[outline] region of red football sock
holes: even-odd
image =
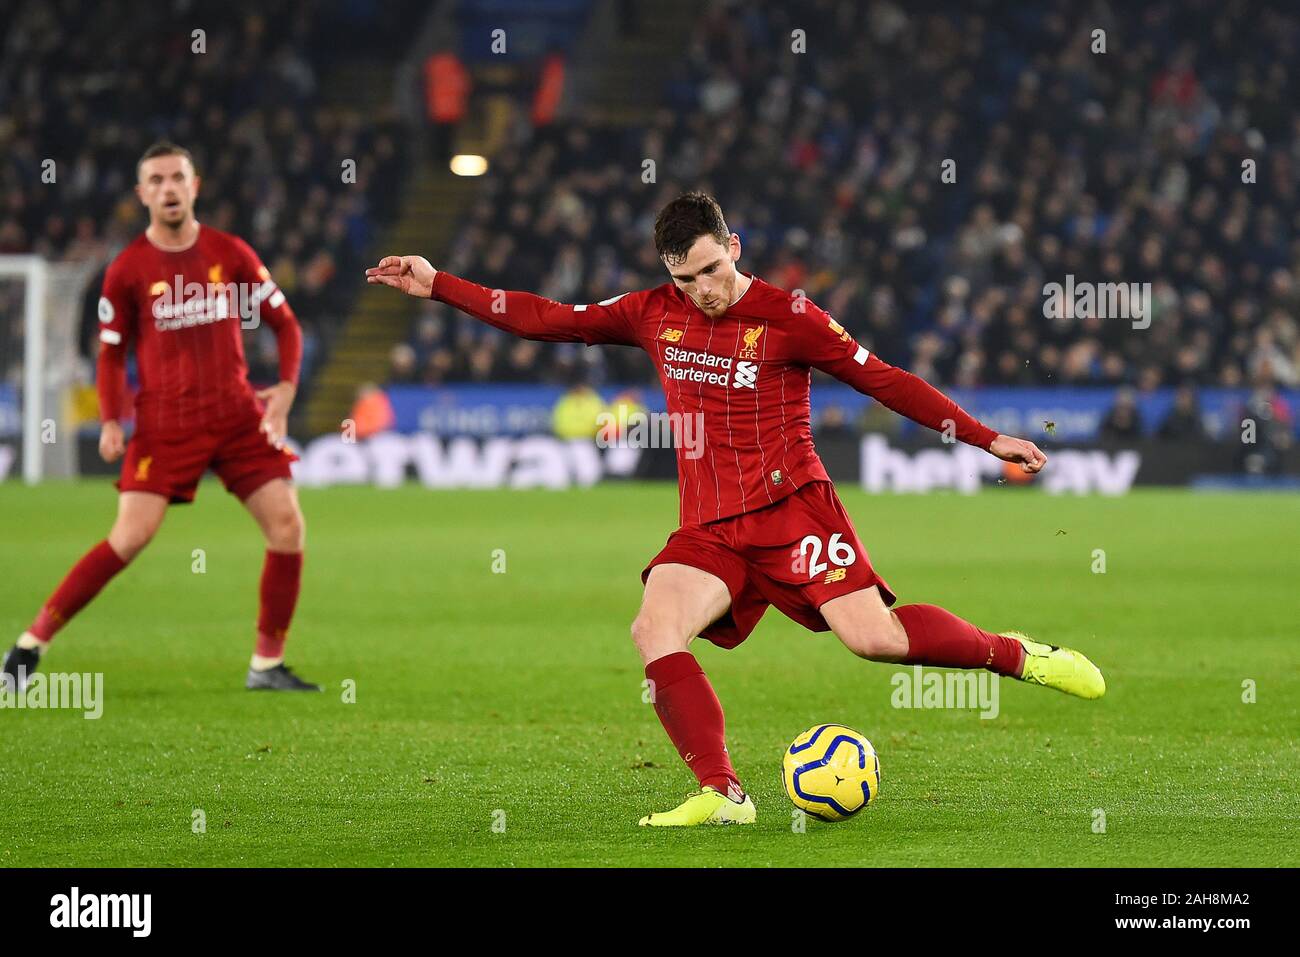
[[[903,663],[956,668],[986,668],[998,674],[1018,677],[1023,666],[1023,648],[1017,640],[985,631],[940,607],[927,604],[912,604],[895,608],[894,612],[903,623],[909,642],[909,652]]]
[[[28,630],[40,640],[49,641],[59,629],[95,597],[108,581],[126,566],[106,540],[97,544],[77,562],[44,605]]]
[[[696,776],[701,786],[711,786],[727,795],[732,785],[737,792],[743,792],[726,750],[724,716],[721,705],[706,675],[692,654],[683,650],[658,659],[645,666],[645,674],[650,681],[655,711],[682,759]]]
[[[299,593],[303,556],[301,552],[286,553],[267,550],[260,582],[260,606],[257,629],[256,655],[268,658],[281,658]]]

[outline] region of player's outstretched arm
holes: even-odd
[[[635,345],[637,341],[632,323],[633,309],[622,296],[592,305],[563,304],[528,292],[487,288],[433,267],[425,258],[417,256],[388,256],[366,271],[367,283],[387,285],[413,297],[440,300],[484,322],[523,338],[544,341],[562,341]]]
[[[1046,456],[1032,442],[996,433],[969,414],[950,398],[914,374],[886,363],[860,345],[827,314],[818,309],[808,315],[812,321],[797,329],[795,345],[803,360],[877,400],[891,410],[933,430],[948,434],[965,443],[984,449],[1002,460],[1018,463],[1026,473],[1038,473],[1046,463]]]
[[[1025,473],[1037,473],[1047,462],[1046,456],[1032,442],[995,432],[974,418],[949,397],[922,379],[907,371],[884,362],[872,354],[860,364],[849,360],[855,371],[845,369],[841,379],[898,413],[931,429],[954,436],[960,441],[983,449],[1002,460],[1020,464]]]
[[[863,372],[856,378],[867,387],[850,382],[892,410],[934,430],[952,435],[961,441],[983,449],[1002,460],[1020,464],[1025,473],[1037,473],[1046,463],[1046,457],[1033,443],[1014,437],[996,433],[974,418],[949,397],[916,375],[870,355],[860,367]]]
[[[366,270],[367,283],[387,285],[413,297],[430,299],[438,270],[430,264],[427,259],[417,256],[386,256],[377,265]]]
[[[1033,474],[1041,470],[1048,460],[1046,456],[1033,442],[999,433],[987,451],[1004,461],[1020,464],[1024,472]]]

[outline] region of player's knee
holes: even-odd
[[[906,657],[907,649],[905,634],[900,637],[900,629],[893,627],[892,621],[888,624],[863,624],[841,638],[846,647],[860,658],[877,661],[900,661]]]
[[[277,551],[300,551],[305,543],[305,521],[300,510],[296,508],[286,508],[277,511],[268,521],[265,530],[269,547]]]
[[[643,660],[647,663],[663,656],[684,650],[688,647],[690,636],[672,622],[671,617],[658,613],[641,610],[631,625],[631,635],[634,643]]]
[[[108,537],[109,545],[122,561],[128,563],[150,543],[159,525],[146,522],[119,522],[115,524]]]

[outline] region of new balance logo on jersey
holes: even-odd
[[[733,388],[747,388],[752,389],[756,388],[756,380],[758,372],[757,363],[745,361],[737,361],[733,381]]]
[[[670,328],[663,331],[659,338],[664,341],[676,343],[680,341],[683,335],[683,330],[679,329]]]

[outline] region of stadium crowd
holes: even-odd
[[[143,229],[147,220],[132,192],[137,159],[151,142],[165,137],[192,150],[201,180],[198,220],[248,239],[288,295],[304,329],[304,379],[318,356],[323,337],[342,320],[357,289],[356,276],[377,225],[394,215],[406,160],[396,126],[322,106],[317,83],[338,31],[348,29],[307,0],[269,0],[243,16],[231,17],[223,4],[207,0],[181,5],[150,5],[143,19],[140,4],[114,0],[89,5],[68,0],[21,5],[0,36],[0,242],[0,253],[37,253],[53,258],[109,257]],[[261,329],[245,342],[253,380],[275,380],[275,336]],[[82,345],[86,357],[95,355],[95,296],[89,296]],[[352,29],[356,44],[389,40],[376,10],[376,22],[364,31]],[[355,160],[355,183],[344,182],[342,163]],[[195,23],[211,27],[193,34]]]
[[[519,129],[481,184],[481,195],[439,266],[491,286],[533,290],[562,301],[594,301],[666,280],[648,238],[656,209],[684,189],[715,193],[744,244],[742,266],[785,288],[802,288],[877,353],[945,386],[1096,384],[1147,390],[1160,386],[1300,387],[1300,117],[1294,111],[1300,14],[1284,2],[1079,5],[1057,0],[1017,10],[983,0],[923,12],[892,1],[813,0],[797,6],[714,0],[704,7],[669,74],[662,107],[646,125],[613,129],[572,121]],[[359,289],[354,278],[377,230],[398,207],[410,137],[387,120],[324,108],[318,84],[340,35],[392,50],[403,19],[363,6],[272,0],[235,19],[215,0],[156,8],[142,21],[128,0],[21,4],[0,33],[0,253],[107,257],[144,226],[131,190],[135,160],[151,140],[166,136],[192,149],[203,181],[199,219],[249,238],[287,292],[305,328],[305,379]],[[521,342],[430,302],[392,355],[391,382],[653,383],[650,361],[638,351]],[[1084,312],[1047,318],[1045,285],[1076,281],[1152,284],[1150,326]],[[255,380],[274,375],[274,339],[254,332],[247,349]],[[199,20],[213,23],[189,58],[175,56]],[[89,297],[82,348],[93,355],[94,297]],[[1109,430],[1123,435],[1130,412],[1122,395]],[[340,163],[356,158],[356,184],[341,183]],[[338,20],[345,15],[374,17],[364,30]]]
[[[649,240],[655,210],[680,191],[700,187],[716,195],[744,246],[741,266],[784,288],[802,288],[879,355],[949,387],[985,384],[1175,386],[1300,386],[1300,118],[1294,111],[1300,12],[1286,3],[1077,4],[1062,0],[1021,7],[977,3],[933,13],[888,0],[862,4],[817,0],[797,6],[714,1],[682,40],[687,46],[666,90],[666,104],[649,125],[629,131],[566,123],[526,134],[496,159],[478,203],[440,266],[489,286],[531,290],[561,301],[588,302],[667,280]],[[640,351],[520,342],[430,302],[393,355],[391,378],[397,382],[518,381],[628,383],[653,382],[653,368]],[[1150,324],[1086,313],[1048,319],[1044,286],[1077,281],[1151,283]],[[790,49],[795,30],[806,30],[806,53]]]

